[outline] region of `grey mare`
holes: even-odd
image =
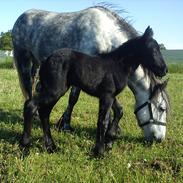
[[[126,41],[137,36],[138,34],[136,30],[128,23],[114,12],[102,6],[95,6],[81,11],[70,13],[59,13],[33,9],[25,12],[16,21],[12,31],[15,63],[17,68],[21,89],[26,99],[31,99],[33,93],[32,91],[37,69],[43,60],[44,60],[55,50],[66,47],[70,48],[92,55],[96,55],[105,52],[109,52]],[[136,101],[135,108],[135,112],[139,125],[143,130],[145,139],[151,141],[154,139],[160,141],[165,138],[166,130],[166,120],[169,103],[168,102],[168,97],[165,91],[165,84],[158,80],[152,73],[147,73],[140,65],[129,79],[128,85],[134,94]],[[79,97],[80,90],[74,87],[72,87],[68,107],[57,125],[65,129],[70,128],[70,121],[73,108]],[[119,127],[118,123],[123,113],[122,109],[117,101],[113,105],[114,118],[112,123],[111,132],[112,133],[117,131]]]

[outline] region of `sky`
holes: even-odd
[[[60,12],[69,12],[78,11],[91,6],[96,5],[101,2],[106,2],[115,5],[116,9],[125,9],[126,13],[119,14],[123,17],[128,17],[132,24],[134,28],[140,32],[144,32],[144,31],[149,24],[154,32],[154,37],[159,43],[163,43],[167,49],[183,49],[183,0],[121,0],[116,0],[110,1],[106,0],[28,0],[30,1],[22,0],[1,0],[0,5],[0,32],[5,32],[11,30],[17,18],[25,11],[32,8],[42,9],[44,10]]]

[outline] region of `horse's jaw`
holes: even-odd
[[[149,100],[151,93],[151,82],[149,76],[145,74],[145,73],[141,66],[139,66],[134,73],[131,74],[128,81],[128,85],[132,91],[135,97],[136,102],[135,105],[135,109],[143,104]],[[164,140],[165,139],[166,131],[166,127],[161,125],[151,124],[149,124],[142,127],[142,128],[144,135],[145,140],[150,141],[156,140],[156,141],[160,142]],[[136,113],[137,120],[138,120],[140,124],[142,124],[150,120],[151,116],[150,115],[150,110],[147,104],[142,109]],[[156,108],[154,103],[151,103],[151,109],[153,114],[153,118],[162,122],[166,122],[166,114],[162,115],[159,114],[157,106]],[[159,95],[156,102],[160,104],[162,99],[161,95]]]

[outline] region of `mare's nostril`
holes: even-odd
[[[162,138],[158,138],[154,137],[155,141],[159,143],[160,143],[164,140]]]

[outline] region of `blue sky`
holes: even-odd
[[[104,1],[106,2],[117,5],[118,9],[124,9],[128,12],[120,15],[124,17],[128,17],[132,20],[132,24],[138,31],[143,32],[148,25],[152,27],[154,31],[154,36],[156,40],[160,43],[164,43],[167,49],[183,49],[183,0],[121,0],[114,0],[112,1]],[[8,30],[12,29],[14,23],[20,14],[28,9],[35,8],[53,11],[62,12],[76,11],[95,5],[100,2],[102,2],[105,0],[42,0],[32,0],[28,1],[24,0],[1,0],[0,5],[0,32],[5,32]]]

